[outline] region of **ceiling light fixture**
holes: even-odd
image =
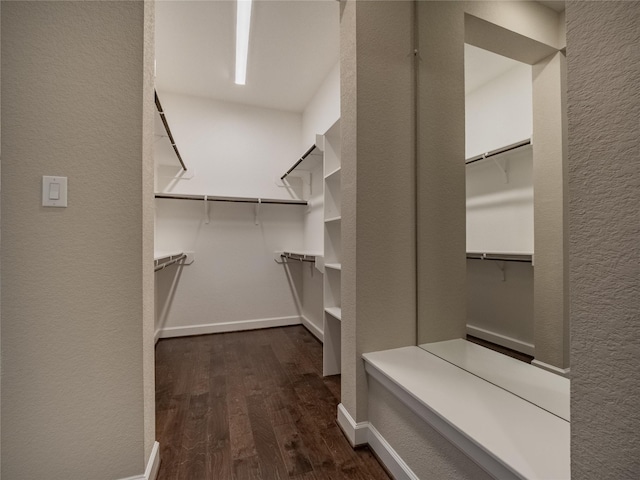
[[[245,85],[246,78],[249,38],[251,18],[252,0],[237,0],[236,33],[236,62],[235,83],[239,85]]]

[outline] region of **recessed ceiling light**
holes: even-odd
[[[236,33],[236,62],[235,83],[239,85],[245,85],[246,81],[248,50],[251,19],[252,0],[237,0]]]

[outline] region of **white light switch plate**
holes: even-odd
[[[43,176],[42,189],[42,205],[48,207],[67,207],[67,177],[55,176]]]

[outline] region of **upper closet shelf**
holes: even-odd
[[[486,153],[475,156],[465,160],[466,165],[473,163],[496,156],[532,145],[532,139],[526,139],[497,149],[496,149]]]
[[[325,175],[325,180],[329,180],[330,179],[335,178],[339,175],[341,171],[341,167],[338,167],[333,170]]]
[[[171,144],[174,150],[182,168],[186,172],[187,168],[184,163],[179,152],[174,139],[166,118],[166,115],[163,109],[158,96],[157,91],[154,91],[155,98],[155,102],[157,109]]]
[[[299,205],[307,205],[307,201],[294,199],[277,199],[246,197],[232,197],[201,195],[180,194],[160,193],[156,193],[154,198],[165,199],[194,200],[204,201],[203,200],[215,202],[235,202],[242,203],[265,204],[276,204]]]
[[[302,171],[309,171],[314,169],[322,160],[323,155],[322,152],[318,146],[314,144],[303,154],[301,158],[297,160],[294,164],[285,174],[280,177],[281,180],[283,180],[296,169]]]
[[[285,259],[298,261],[303,262],[311,262],[315,263],[317,257],[322,257],[322,253],[313,252],[291,251],[278,252],[281,258]]]
[[[501,253],[490,253],[470,252],[466,252],[466,259],[492,260],[518,262],[533,263],[533,254],[523,254]]]
[[[177,252],[173,253],[154,253],[154,271],[158,271],[163,269],[176,263],[183,260],[187,261],[188,255],[184,252]]]

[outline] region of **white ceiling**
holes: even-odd
[[[156,2],[156,86],[159,92],[172,92],[301,113],[339,58],[339,2],[332,0],[254,0],[248,62],[247,85],[239,86],[234,84],[235,54],[235,0],[204,0],[197,1],[177,0]],[[467,93],[514,67],[518,62],[465,44],[465,80]],[[558,10],[564,7],[563,1],[543,1],[546,5]]]
[[[159,92],[173,92],[301,113],[339,58],[339,2],[331,0],[253,0],[253,6],[246,85],[240,86],[234,83],[235,61],[235,0],[185,1],[156,1],[156,87]]]

